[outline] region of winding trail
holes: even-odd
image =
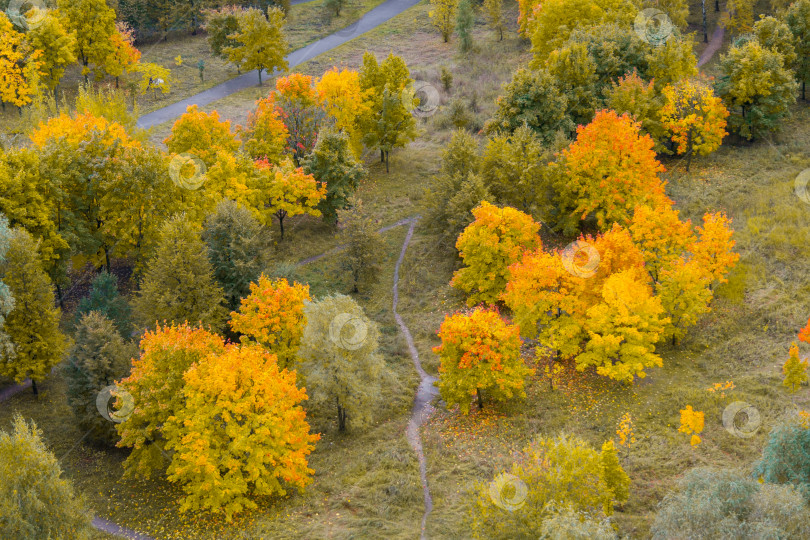
[[[401,330],[405,339],[416,370],[420,378],[420,384],[417,390],[411,415],[406,431],[406,437],[418,458],[424,497],[425,509],[421,523],[421,539],[426,540],[426,520],[433,507],[432,499],[427,481],[426,464],[419,428],[429,417],[433,410],[431,403],[438,394],[438,390],[433,384],[436,379],[425,372],[421,365],[418,353],[409,330],[397,311],[399,271],[419,217],[411,219],[410,225],[395,267],[394,276],[392,309],[395,319]]]
[[[109,534],[133,540],[155,540],[151,537],[119,525],[103,518],[96,517],[92,521],[92,525],[95,529],[100,530]]]
[[[723,42],[725,26],[721,22],[723,18],[722,14],[716,25],[710,40],[706,48],[702,53],[696,66],[701,67],[709,61],[720,48]]]
[[[339,46],[373,29],[419,3],[422,0],[388,0],[365,13],[358,21],[287,55],[286,59],[290,69]],[[185,113],[187,106],[196,104],[201,107],[244,89],[258,85],[258,72],[254,70],[231,79],[188,98],[184,99],[140,117],[137,122],[138,126],[145,129],[173,120]],[[278,74],[276,69],[268,78]]]
[[[422,367],[417,350],[410,332],[397,310],[399,295],[398,287],[399,283],[400,269],[408,246],[412,238],[415,227],[422,216],[417,215],[397,221],[378,230],[381,234],[396,227],[408,224],[409,228],[405,238],[394,270],[392,311],[395,319],[404,337],[415,368],[420,378],[420,383],[414,398],[414,403],[409,421],[406,430],[406,438],[416,454],[419,465],[425,508],[421,522],[421,539],[426,540],[426,520],[433,508],[433,504],[427,480],[427,463],[423,450],[419,428],[430,416],[434,409],[431,403],[438,394],[438,390],[433,384],[437,379],[426,372]],[[344,244],[330,250],[298,262],[297,267],[339,252],[346,248]]]

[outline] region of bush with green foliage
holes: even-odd
[[[793,484],[810,502],[810,431],[797,420],[792,419],[775,426],[770,432],[760,460],[754,465],[754,474],[769,483],[784,484]]]
[[[475,15],[473,10],[473,6],[470,0],[460,0],[457,10],[456,17],[456,33],[459,38],[459,48],[462,53],[469,52],[473,46],[473,39],[472,32],[475,21]]]
[[[526,125],[536,133],[544,144],[550,143],[559,129],[568,132],[573,130],[574,126],[566,114],[568,102],[566,97],[560,90],[554,77],[546,70],[529,70],[520,68],[513,76],[512,80],[503,86],[502,95],[497,98],[497,110],[485,129],[489,132],[503,131],[510,134],[521,126]]]
[[[96,400],[100,391],[129,374],[130,360],[138,355],[138,347],[132,342],[125,342],[117,331],[112,321],[100,312],[91,311],[81,317],[65,369],[68,402],[82,430],[89,431],[89,437],[92,441],[114,444],[118,439],[115,424],[101,415],[97,409]]]
[[[347,207],[349,199],[357,189],[361,180],[365,177],[366,171],[363,165],[355,158],[351,148],[348,133],[325,128],[318,135],[317,141],[312,151],[304,160],[303,164],[305,172],[313,175],[316,181],[326,185],[326,197],[317,205],[325,222],[334,225],[337,221],[337,211]]]
[[[80,300],[76,310],[75,321],[77,325],[82,317],[91,312],[98,312],[111,320],[117,330],[124,339],[130,339],[132,330],[131,308],[126,298],[119,294],[116,276],[103,270],[92,280],[90,294]]]
[[[230,311],[238,309],[241,299],[250,294],[250,283],[255,282],[270,260],[271,231],[262,225],[247,208],[241,207],[234,201],[225,199],[218,204],[214,213],[208,216],[204,223],[201,237],[207,247],[208,258],[213,269],[215,279],[224,292],[226,305]]]
[[[137,322],[141,328],[150,328],[156,323],[170,322],[182,323],[187,321],[192,325],[198,324],[217,332],[222,331],[227,315],[224,290],[216,283],[213,268],[208,258],[207,247],[200,238],[197,227],[188,222],[183,214],[179,214],[167,221],[161,229],[157,249],[148,266],[137,296],[133,302],[134,314]]]
[[[345,222],[345,228],[342,234],[346,247],[343,265],[351,273],[352,292],[359,293],[361,285],[364,290],[371,285],[377,282],[385,254],[384,245],[381,235],[377,232],[375,223],[364,210],[361,199],[353,199],[350,208],[341,213],[341,221]]]
[[[376,324],[368,318],[358,303],[348,296],[338,294],[325,297],[315,302],[308,302],[304,309],[307,322],[302,339],[300,355],[303,360],[299,371],[303,378],[308,394],[308,416],[312,413],[332,416],[336,411],[339,431],[345,431],[349,425],[356,430],[366,427],[373,421],[373,411],[380,411],[382,389],[398,385],[396,379],[380,353],[378,343],[380,334]]]
[[[763,47],[758,41],[754,40],[730,48],[728,54],[721,55],[720,64],[722,74],[716,86],[718,95],[722,98],[730,114],[728,121],[730,128],[749,140],[763,137],[769,133],[779,130],[781,122],[788,114],[789,108],[796,100],[797,84],[792,73],[784,67],[784,57],[777,51]]]
[[[57,459],[42,439],[42,434],[33,421],[28,423],[18,414],[14,415],[12,432],[0,431],[0,517],[0,537],[17,540],[40,540],[46,538],[65,538],[82,540],[91,538],[91,515],[84,498],[75,492],[70,481],[62,476],[62,470]]]
[[[800,493],[790,486],[779,486],[767,483],[761,484],[737,471],[707,468],[697,468],[689,471],[678,483],[678,490],[665,496],[660,505],[651,530],[653,540],[665,540],[679,538],[810,538],[810,514]]]

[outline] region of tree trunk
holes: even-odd
[[[390,152],[389,151],[385,151],[385,159],[386,173],[389,173],[389,156]]]
[[[380,155],[381,159],[380,162],[383,163],[384,163],[385,159],[384,149],[380,149]]]
[[[719,2],[719,0],[715,0],[715,11],[718,12],[720,11]]]
[[[705,2],[705,0],[702,0],[702,14],[704,39],[704,43],[708,43],[707,22]]]
[[[346,414],[345,409],[341,406],[338,398],[336,398],[338,413],[338,426],[340,432],[344,432],[346,427]]]
[[[62,310],[64,310],[63,294],[62,293],[61,288],[58,282],[55,282],[55,286],[57,293],[57,298],[59,305]]]
[[[502,41],[503,39],[503,26],[499,27],[499,41]]]
[[[805,94],[806,88],[806,81],[802,81],[802,99],[805,100],[806,100],[806,92]]]
[[[482,392],[480,388],[476,390],[478,406],[479,410],[482,410],[483,408]]]
[[[283,224],[284,216],[278,216],[280,227],[281,238],[282,242],[284,238],[284,228]]]
[[[108,248],[105,246],[103,247],[105,256],[106,269],[108,273],[111,273],[111,266],[109,252]]]
[[[32,386],[33,394],[36,396],[38,396],[38,390],[36,382],[36,380],[32,378],[31,380],[32,382]]]
[[[263,86],[262,79],[262,70],[260,67],[258,70],[259,85],[260,87]]]

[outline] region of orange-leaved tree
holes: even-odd
[[[284,277],[273,281],[262,274],[256,283],[251,283],[249,296],[243,298],[238,312],[232,312],[229,325],[233,331],[243,334],[277,356],[279,365],[283,368],[293,368],[297,364],[298,352],[306,323],[303,304],[310,299],[309,286],[294,282],[290,284]],[[250,341],[243,338],[243,342]]]
[[[541,345],[550,349],[563,359],[571,358],[581,352],[583,343],[587,336],[584,327],[588,309],[603,301],[602,289],[605,282],[611,275],[622,271],[642,268],[644,264],[643,256],[626,230],[615,224],[610,230],[595,237],[584,236],[564,250],[546,252],[541,249],[526,252],[521,260],[509,267],[507,286],[501,298],[510,309],[524,336],[531,338],[537,337]]]
[[[542,246],[538,233],[540,226],[529,215],[510,207],[500,208],[484,201],[472,211],[475,221],[466,227],[457,240],[456,247],[464,263],[464,267],[458,270],[453,277],[451,285],[468,293],[467,305],[473,306],[481,302],[495,303],[506,286],[508,267],[519,259],[524,251]]]
[[[289,216],[307,214],[317,217],[322,216],[317,206],[326,197],[326,186],[316,181],[313,175],[305,173],[302,167],[295,167],[290,159],[286,159],[278,166],[272,166],[267,160],[260,160],[256,162],[259,172],[257,183],[254,187],[254,201],[252,206],[259,218],[266,226],[270,226],[273,215],[278,219],[282,241],[284,237],[284,219]]]
[[[256,109],[248,114],[246,127],[239,126],[238,131],[245,150],[253,159],[263,159],[276,164],[280,159],[286,145],[289,133],[271,94],[268,98],[256,101]]]
[[[301,490],[312,481],[313,470],[308,467],[307,459],[320,435],[311,434],[301,402],[307,399],[306,390],[297,388],[295,373],[279,367],[273,354],[257,346],[228,344],[223,352],[210,354],[185,370],[181,395],[184,406],[167,419],[162,431],[167,438],[166,449],[173,452],[166,479],[181,484],[186,495],[179,510],[210,510],[215,513],[223,513],[230,523],[234,514],[259,507],[254,498],[286,494],[290,486]]]
[[[662,124],[676,146],[676,152],[687,156],[686,170],[688,171],[694,154],[706,156],[720,147],[723,138],[727,133],[725,129],[729,113],[721,98],[717,97],[709,85],[700,81],[686,79],[663,88],[665,103],[660,112]]]
[[[441,396],[449,406],[458,405],[463,414],[469,414],[471,396],[477,396],[479,408],[483,408],[483,391],[495,401],[510,399],[516,395],[525,397],[524,385],[526,376],[533,374],[534,370],[526,366],[521,358],[520,349],[521,344],[518,327],[507,323],[495,310],[478,308],[471,311],[456,313],[445,318],[437,334],[443,343],[432,350],[440,356],[440,377],[437,383]]]
[[[205,358],[210,354],[220,355],[225,353],[225,345],[221,336],[185,324],[160,326],[154,331],[146,331],[140,342],[141,357],[133,360],[131,374],[117,383],[119,390],[125,391],[132,397],[135,407],[130,416],[123,422],[118,424],[117,429],[121,439],[116,446],[132,448],[131,452],[124,462],[125,473],[129,476],[150,476],[153,471],[164,466],[166,438],[163,428],[168,419],[182,411],[185,400],[182,394],[184,372],[193,364]]]
[[[217,154],[222,151],[232,154],[239,149],[240,143],[231,129],[231,121],[221,121],[217,111],[206,113],[199,110],[197,104],[187,107],[186,112],[177,119],[172,127],[170,136],[163,140],[170,152],[175,154],[190,153],[203,161],[207,167],[211,167],[216,160]]]
[[[654,142],[649,135],[639,135],[639,124],[626,114],[620,116],[612,110],[598,111],[590,124],[577,127],[577,140],[561,153],[561,169],[555,182],[560,213],[558,226],[568,233],[575,232],[584,220],[593,220],[599,229],[606,230],[615,222],[624,225],[628,223],[636,206],[646,204],[655,208],[665,204],[671,204],[664,192],[664,184],[657,175],[665,170],[657,159],[654,150]]]

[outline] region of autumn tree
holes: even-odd
[[[454,274],[451,285],[468,293],[467,304],[472,307],[481,302],[495,303],[506,286],[508,267],[519,259],[525,250],[537,248],[542,244],[538,233],[540,226],[530,216],[511,207],[499,208],[485,201],[472,211],[475,219],[459,236],[456,246],[464,266]]]
[[[57,0],[58,13],[66,30],[76,35],[76,56],[83,66],[82,72],[87,83],[91,63],[96,74],[96,78],[100,78],[106,59],[114,53],[114,44],[111,38],[117,31],[115,25],[116,15],[114,10],[106,4],[106,0]]]
[[[140,327],[151,327],[156,323],[169,322],[199,324],[218,332],[223,328],[226,316],[224,291],[215,281],[213,268],[208,258],[207,247],[200,238],[197,227],[187,221],[184,215],[180,214],[173,217],[162,226],[157,247],[144,275],[137,297],[133,301],[134,315]]]
[[[201,328],[194,328],[185,324],[159,326],[154,330],[146,330],[140,342],[141,357],[133,359],[130,375],[115,383],[120,390],[129,394],[137,406],[125,421],[116,425],[120,438],[117,447],[132,448],[124,463],[125,476],[149,477],[154,471],[165,467],[166,447],[167,439],[164,432],[164,427],[170,417],[180,415],[186,400],[183,394],[184,379],[183,375],[192,365],[205,359],[210,355],[220,356],[225,354],[225,344],[222,338]]]
[[[117,89],[119,86],[119,78],[140,60],[141,56],[141,52],[134,46],[135,36],[133,31],[126,22],[118,22],[116,25],[116,31],[110,36],[111,46],[111,51],[104,61],[104,71],[115,78],[115,83]]]
[[[620,114],[628,113],[640,126],[639,132],[642,136],[648,134],[655,143],[654,149],[659,153],[669,153],[663,143],[666,135],[666,131],[661,120],[661,110],[664,104],[663,97],[660,93],[656,92],[653,81],[645,82],[635,70],[631,73],[618,79],[606,93],[606,106]]]
[[[355,158],[360,159],[363,151],[362,136],[358,123],[361,116],[367,113],[370,90],[364,92],[361,88],[359,72],[345,69],[339,71],[336,67],[325,72],[315,84],[318,100],[327,115],[332,121],[336,130],[347,135]]]
[[[796,73],[798,66],[798,57],[796,49],[796,39],[788,25],[784,22],[772,16],[761,17],[753,26],[752,32],[763,47],[774,50],[783,56],[785,68]]]
[[[271,235],[268,229],[262,226],[249,210],[226,198],[218,204],[214,213],[208,216],[203,224],[202,239],[207,247],[208,258],[213,269],[215,279],[224,292],[227,309],[232,310],[238,309],[241,299],[250,294],[250,285],[257,280],[268,263],[270,258]]]
[[[778,130],[780,122],[788,113],[789,106],[795,102],[797,86],[793,76],[784,66],[784,58],[778,52],[765,48],[754,39],[738,46],[732,46],[727,55],[721,55],[720,65],[723,74],[718,81],[717,90],[730,113],[729,124],[731,128],[747,139],[761,138],[770,132]]]
[[[198,109],[197,105],[189,105],[184,114],[173,123],[170,136],[163,141],[170,153],[179,154],[188,152],[198,157],[210,168],[213,164],[218,152],[234,153],[239,150],[240,143],[231,129],[230,120],[221,121],[217,111],[206,113]]]
[[[71,481],[61,476],[63,472],[56,457],[48,447],[34,421],[27,422],[16,412],[12,421],[13,431],[0,430],[0,506],[3,518],[0,522],[0,537],[24,540],[34,540],[44,538],[68,538],[83,540],[91,538],[93,531],[91,524],[92,515],[82,494],[75,491]]]
[[[799,358],[799,352],[797,344],[794,342],[790,348],[788,360],[784,363],[782,369],[785,376],[783,382],[783,386],[789,388],[791,392],[795,393],[803,383],[808,381],[807,371],[808,367],[808,360]]]
[[[318,208],[321,212],[325,221],[330,224],[336,224],[338,211],[347,207],[349,199],[357,189],[361,180],[365,177],[366,171],[362,164],[357,160],[352,152],[349,136],[344,132],[340,132],[329,129],[324,129],[318,134],[318,139],[312,151],[304,160],[304,170],[307,174],[311,174],[318,183],[326,186],[326,196],[319,204]]]
[[[484,0],[483,6],[491,28],[499,34],[499,41],[503,41],[503,33],[505,26],[505,22],[503,18],[503,0]]]
[[[0,12],[0,81],[0,102],[5,110],[5,104],[9,103],[21,107],[31,103],[33,97],[37,92],[42,66],[42,51],[34,50],[26,39],[25,34],[16,31],[5,12]]]
[[[754,23],[754,0],[728,0],[726,7],[728,15],[725,21],[725,28],[737,36],[750,32]]]
[[[291,160],[287,159],[278,166],[273,167],[266,161],[257,162],[260,172],[256,192],[256,202],[252,207],[256,208],[265,226],[269,226],[273,217],[278,219],[282,241],[284,237],[284,219],[289,216],[307,214],[317,217],[322,216],[317,207],[326,195],[326,186],[320,184],[314,179],[313,175],[305,173],[302,167],[295,167]]]
[[[661,303],[637,271],[628,270],[613,274],[605,282],[602,288],[603,301],[589,308],[586,314],[584,329],[590,338],[585,344],[583,352],[576,356],[577,369],[581,370],[594,365],[598,374],[623,382],[632,383],[635,377],[642,378],[646,376],[645,368],[662,366],[662,360],[655,352],[655,345],[661,338],[667,320]]]
[[[542,139],[527,126],[523,125],[510,134],[494,135],[487,140],[480,158],[480,176],[487,188],[500,203],[509,205],[531,215],[547,217],[551,210],[549,203],[553,196],[548,164],[553,158],[552,150],[544,145]]]
[[[577,140],[562,152],[561,173],[555,181],[560,211],[558,227],[569,233],[577,229],[582,221],[594,221],[597,227],[604,230],[614,222],[622,224],[628,223],[634,208],[640,204],[647,204],[653,207],[667,203],[663,182],[657,176],[666,169],[657,160],[653,149],[654,143],[649,135],[641,136],[639,132],[639,124],[627,115],[618,116],[614,111],[604,110],[598,112],[590,125],[577,127]]]
[[[596,63],[588,48],[587,44],[579,42],[570,42],[551,52],[545,62],[545,67],[555,82],[559,90],[566,97],[566,112],[572,126],[590,123],[599,104],[597,68]]]
[[[42,381],[61,360],[67,344],[65,337],[59,329],[61,311],[54,306],[54,296],[51,280],[42,268],[37,251],[37,243],[27,231],[18,228],[13,231],[1,270],[1,276],[14,300],[14,306],[5,319],[3,329],[13,343],[13,350],[0,351],[0,376],[11,378],[19,383],[27,378],[31,378],[34,395],[38,393],[37,382]]]
[[[632,27],[633,21],[638,10],[630,0],[576,0],[572,2],[567,0],[550,0],[542,3],[542,9],[533,10],[531,21],[527,26],[527,33],[531,41],[535,61],[542,63],[548,54],[566,41],[574,29],[592,26],[602,23],[615,23]]]
[[[416,121],[411,113],[416,99],[409,90],[413,83],[407,66],[402,58],[391,53],[380,64],[374,54],[366,52],[363,56],[360,74],[360,86],[363,92],[368,92],[367,110],[358,119],[359,125],[364,134],[363,141],[369,148],[377,148],[380,152],[381,162],[386,163],[386,173],[389,169],[389,154],[394,148],[403,147],[416,137]]]
[[[288,129],[280,111],[276,106],[275,100],[269,98],[257,100],[257,106],[255,110],[248,113],[246,127],[239,126],[238,131],[244,150],[254,159],[264,159],[271,163],[278,163],[286,146],[289,135]]]
[[[163,94],[168,94],[171,90],[172,84],[175,82],[170,69],[158,64],[149,62],[138,62],[130,68],[130,72],[140,75],[140,79],[138,82],[138,90],[141,95],[146,94],[149,90],[153,90],[153,94],[156,98],[158,89]]]
[[[678,36],[672,36],[662,45],[652,48],[647,54],[645,59],[647,66],[645,72],[646,77],[652,80],[658,90],[669,84],[673,84],[684,79],[698,76],[697,58],[694,52],[694,44],[691,36]]]
[[[806,99],[806,90],[807,82],[810,81],[810,0],[798,0],[790,4],[784,17],[785,22],[790,29],[795,39],[795,52],[797,56],[797,60],[796,79],[801,83],[802,93],[801,92],[802,99]]]
[[[241,11],[241,7],[225,5],[217,9],[204,10],[204,27],[206,31],[209,46],[214,55],[223,59],[228,59],[227,49],[231,47],[236,47],[240,44],[232,37],[239,31],[239,22],[238,17]]]
[[[304,310],[307,321],[302,340],[301,354],[303,361],[300,368],[310,395],[308,409],[332,418],[337,418],[338,431],[367,428],[374,419],[373,411],[381,409],[383,390],[396,384],[393,374],[379,351],[379,341],[380,333],[375,322],[369,319],[357,302],[348,296],[336,294],[306,304]]]
[[[702,411],[695,411],[691,405],[687,405],[685,409],[680,410],[680,426],[677,431],[690,435],[690,441],[691,446],[697,446],[701,441],[699,433],[703,432],[705,416]]]
[[[626,501],[626,491],[616,488],[627,480],[615,483],[624,472],[620,466],[605,468],[605,455],[610,452],[609,448],[599,452],[583,440],[575,437],[560,436],[555,438],[541,438],[531,441],[520,454],[520,458],[513,463],[509,473],[496,476],[492,483],[479,483],[471,525],[473,537],[503,540],[519,537],[538,537],[547,520],[554,518],[563,507],[595,520],[603,519],[613,513],[613,506]],[[518,498],[515,486],[519,486],[523,490]]]
[[[52,277],[69,248],[68,244],[61,234],[55,220],[57,207],[56,198],[51,196],[52,178],[40,174],[40,158],[36,151],[26,148],[10,149],[6,152],[0,151],[0,211],[7,216],[10,227],[19,226],[24,228],[39,241],[38,252],[44,268]]]
[[[131,309],[126,298],[118,293],[118,279],[115,275],[102,270],[91,282],[90,294],[80,300],[76,310],[76,319],[78,323],[82,317],[90,313],[95,312],[109,319],[123,339],[130,338],[132,328],[131,315]]]
[[[232,312],[229,325],[232,330],[241,334],[247,339],[246,343],[252,341],[274,354],[281,368],[290,369],[297,367],[299,350],[304,329],[307,323],[304,309],[305,303],[310,300],[309,287],[296,282],[291,283],[283,278],[272,280],[262,273],[257,281],[250,284],[250,294],[242,299],[238,312]]]
[[[297,166],[301,165],[305,156],[309,154],[316,143],[319,132],[324,121],[325,114],[318,100],[319,96],[312,84],[312,77],[298,73],[293,73],[286,77],[280,77],[276,82],[276,91],[266,98],[276,107],[280,119],[284,122],[287,133],[285,152],[290,155]]]
[[[224,514],[226,521],[231,522],[234,514],[259,508],[255,498],[286,494],[291,487],[301,490],[312,481],[313,470],[308,467],[307,459],[320,435],[311,434],[301,402],[307,399],[306,390],[297,388],[295,373],[281,368],[272,354],[258,347],[228,344],[221,354],[210,353],[183,373],[182,407],[166,419],[162,432],[166,439],[165,449],[173,452],[166,472],[168,481],[181,484],[185,494],[180,507],[181,512],[209,510],[216,514]]]
[[[688,23],[689,9],[689,3],[685,0],[647,0],[642,3],[643,7],[652,7],[663,11],[669,18],[672,25],[682,30],[686,29]]]
[[[518,327],[503,320],[496,310],[477,308],[468,312],[460,312],[446,316],[437,335],[443,342],[432,349],[440,358],[438,387],[442,398],[449,407],[458,406],[463,414],[469,414],[471,397],[476,395],[479,409],[483,409],[484,393],[493,401],[504,401],[516,396],[525,397],[524,385],[526,377],[535,372],[525,365],[520,353],[521,342]]]
[[[383,260],[385,253],[385,245],[381,236],[377,231],[374,221],[364,209],[360,199],[353,198],[348,209],[341,213],[341,220],[345,222],[345,228],[342,233],[346,248],[343,266],[351,273],[352,293],[359,293],[361,285],[366,293],[370,286],[378,282]]]
[[[456,22],[456,13],[458,8],[459,0],[431,0],[431,11],[429,11],[429,15],[433,22],[434,26],[438,29],[442,36],[444,42],[447,43],[453,32]]]
[[[670,85],[664,88],[665,103],[660,112],[663,125],[676,146],[676,153],[687,155],[686,171],[688,171],[693,154],[707,155],[719,148],[725,134],[726,119],[729,114],[720,98],[716,97],[709,86],[698,81],[682,80],[674,85]]]
[[[497,110],[485,128],[489,131],[502,131],[510,133],[525,124],[537,134],[544,144],[548,144],[558,130],[569,130],[573,128],[566,115],[567,107],[567,99],[560,91],[554,78],[545,70],[527,70],[522,68],[515,72],[511,81],[503,86],[502,93],[496,100]]]
[[[40,58],[42,63],[41,70],[45,73],[44,82],[54,94],[65,72],[66,68],[77,61],[75,54],[76,48],[76,38],[74,33],[69,33],[65,28],[61,20],[54,11],[47,11],[39,24],[33,27],[27,32],[26,37],[34,50],[42,51]]]
[[[106,387],[113,385],[115,381],[129,374],[130,360],[137,355],[137,348],[132,344],[123,340],[111,320],[99,312],[92,311],[82,316],[74,337],[75,342],[69,352],[65,373],[67,384],[67,398],[80,427],[89,433],[91,440],[111,444],[116,442],[118,438],[114,423],[101,416],[97,408],[97,395]]]
[[[276,69],[287,69],[288,65],[285,56],[288,49],[288,44],[283,28],[285,21],[284,11],[276,7],[268,7],[265,15],[260,9],[249,8],[242,11],[237,15],[238,29],[234,34],[227,36],[238,44],[225,46],[223,50],[227,55],[230,61],[241,68],[247,70],[257,69],[260,87],[262,84],[262,71],[267,70],[270,74]]]

